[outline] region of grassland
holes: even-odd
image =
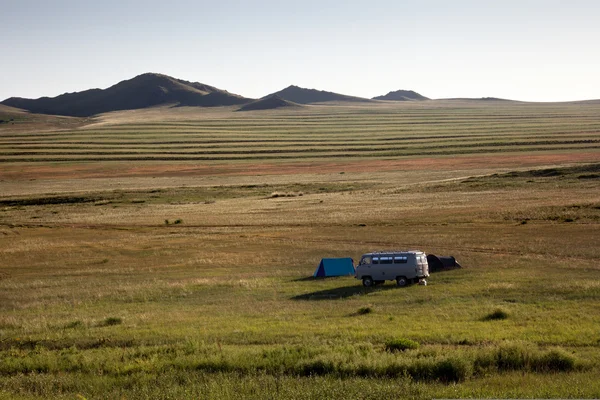
[[[160,109],[108,114],[81,128],[0,130],[0,398],[262,398],[599,397],[600,347],[600,180],[600,105],[588,104],[540,104],[431,102],[426,105],[312,106],[289,110],[237,113],[230,109]],[[417,248],[433,254],[454,255],[465,268],[431,275],[428,286],[362,288],[352,277],[308,280],[321,257],[350,256],[389,248]],[[397,352],[398,343],[415,344]]]
[[[483,106],[475,102],[457,103],[448,101],[436,103],[434,107],[417,104],[400,107],[392,105],[312,106],[301,109],[248,113],[236,113],[230,108],[209,109],[198,114],[197,109],[170,110],[171,117],[164,117],[164,109],[123,113],[127,119],[117,126],[99,123],[84,129],[65,130],[35,134],[28,132],[2,135],[0,143],[0,162],[95,161],[174,161],[305,160],[423,156],[516,152],[531,153],[556,150],[596,150],[600,147],[598,106],[594,104],[554,105],[535,105],[512,103]]]

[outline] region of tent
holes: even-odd
[[[350,258],[323,258],[312,276],[315,277],[342,276],[349,275],[354,275],[355,271],[353,264],[353,260]]]
[[[456,260],[453,256],[447,257],[442,256],[438,256],[431,254],[427,254],[427,260],[428,264],[430,273],[455,269],[462,267]]]

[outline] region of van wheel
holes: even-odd
[[[408,282],[407,278],[403,277],[399,277],[395,280],[397,281],[397,286],[399,287],[403,287],[407,286]]]
[[[370,277],[363,277],[362,282],[364,287],[372,287],[374,283],[373,279]]]

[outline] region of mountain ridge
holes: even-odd
[[[374,97],[373,100],[401,101],[421,101],[430,100],[430,98],[424,96],[414,91],[410,90],[399,90],[395,91],[391,91],[385,95]]]
[[[286,100],[275,94],[271,94],[260,99],[246,104],[236,111],[238,111],[268,110],[286,107],[302,107],[302,105]]]
[[[26,110],[34,113],[83,117],[114,111],[145,108],[154,106],[170,104],[182,106],[202,106],[206,107],[225,106],[243,104],[252,100],[209,85],[177,79],[166,75],[154,73],[145,73],[128,80],[122,81],[106,89],[90,89],[78,92],[67,93],[54,97],[43,97],[36,99],[29,99],[14,97],[4,100],[0,104]]]
[[[371,102],[372,100],[365,98],[352,96],[321,90],[303,88],[295,85],[291,85],[277,92],[272,93],[262,98],[276,95],[285,100],[300,104],[307,104],[336,101],[357,102]]]

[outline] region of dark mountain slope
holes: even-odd
[[[343,101],[348,102],[368,102],[372,100],[363,98],[344,95],[332,92],[322,91],[314,89],[309,89],[303,88],[293,85],[267,96],[277,95],[283,99],[296,103],[305,104],[323,102]]]
[[[375,100],[401,101],[420,101],[429,100],[429,98],[423,96],[418,93],[411,90],[397,90],[389,93],[383,96],[378,96],[373,98]]]
[[[104,90],[100,89],[92,89],[81,92],[67,93],[53,98],[43,97],[39,99],[10,98],[2,102],[2,104],[27,110],[37,113],[73,116],[89,116],[112,111],[143,108],[167,104],[176,104],[182,106],[203,106],[208,107],[242,104],[251,100],[204,84],[184,81],[160,74],[148,73],[119,83]]]
[[[276,109],[286,107],[302,107],[301,105],[284,99],[277,95],[269,95],[269,96],[253,102],[247,104],[241,107],[238,111],[264,110]]]

